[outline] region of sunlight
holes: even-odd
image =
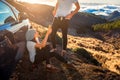
[[[114,4],[119,4],[120,2],[120,0],[77,0],[81,3],[101,3]],[[51,3],[49,4],[53,3],[53,4],[58,0],[16,0],[19,1],[31,3],[43,3],[48,4]]]
[[[18,0],[16,1],[26,2],[34,4],[35,3],[41,4],[45,4],[49,5],[54,6],[57,0]]]
[[[17,1],[21,1],[21,2],[36,3],[38,2],[38,0],[17,0]],[[40,1],[40,0],[39,1]],[[42,1],[42,0],[41,0]]]

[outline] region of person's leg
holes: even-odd
[[[37,64],[42,63],[42,62],[47,60],[47,63],[49,63],[49,58],[47,58],[47,48],[46,47],[41,49],[37,48],[36,47],[36,52],[35,59],[34,63]]]
[[[56,33],[59,27],[59,25],[58,27],[59,22],[55,17],[55,19],[52,26],[52,27],[51,40],[53,49],[57,48],[56,47],[56,38],[55,40]]]
[[[66,53],[67,43],[67,34],[69,25],[69,21],[65,19],[64,21],[63,19],[63,23],[61,27],[62,33],[62,52],[61,54],[63,57],[64,53]]]
[[[22,58],[23,54],[25,51],[25,42],[20,42],[16,44],[15,44],[18,48],[17,53],[15,59],[17,61]]]
[[[35,64],[39,65],[37,64],[44,62],[42,61],[46,61],[46,68],[47,70],[56,72],[60,70],[59,69],[53,65],[51,65],[50,60],[51,57],[54,57],[49,53],[50,49],[50,46],[48,44],[47,46],[41,49],[42,50],[37,49],[37,54],[35,60]]]
[[[38,52],[35,59],[35,63],[36,61],[38,65],[40,63],[45,60],[46,60],[46,68],[49,70],[55,71],[55,72],[59,71],[59,68],[55,67],[55,66],[50,64],[50,60],[53,56],[54,57],[60,61],[64,64],[67,66],[65,67],[73,67],[70,63],[69,65],[69,61],[68,61],[61,56],[56,52],[50,52],[50,45],[48,45],[41,50],[38,49]]]

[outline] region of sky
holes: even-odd
[[[120,0],[79,0],[79,2],[84,3],[103,3],[114,4],[118,4],[119,3],[120,5]]]
[[[120,4],[120,0],[79,0],[80,3],[101,3],[114,4]],[[20,1],[24,1],[32,3],[47,3],[48,5],[49,2],[54,4],[56,1],[57,0],[17,0]]]

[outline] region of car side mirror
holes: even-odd
[[[10,16],[6,18],[4,22],[4,23],[8,23],[8,22],[12,23],[16,21],[15,20],[12,16]]]
[[[27,13],[23,12],[20,12],[19,15],[19,21],[21,21],[27,19],[28,17]]]

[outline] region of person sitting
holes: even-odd
[[[38,36],[39,38],[39,36],[38,32],[34,29],[29,29],[26,33],[27,47],[27,49],[29,53],[29,57],[31,62],[35,65],[36,65],[45,60],[46,60],[46,68],[48,69],[57,70],[59,69],[50,64],[50,59],[51,57],[55,57],[62,62],[69,65],[69,62],[67,61],[61,56],[57,53],[55,52],[50,52],[50,45],[47,45],[47,42],[48,38],[52,31],[53,30],[49,27],[47,32],[44,38],[40,44],[40,42]]]

